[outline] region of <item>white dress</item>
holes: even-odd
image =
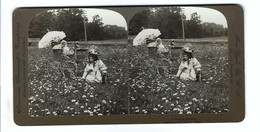
[[[157,47],[157,52],[160,53],[166,53],[170,51],[161,43],[159,44],[155,41],[156,42],[152,42],[147,45],[147,47]]]
[[[190,80],[195,81],[196,79],[196,75],[197,71],[200,71],[201,69],[201,65],[197,59],[196,58],[192,58],[187,61],[182,61],[179,67],[179,69],[177,75],[178,77],[179,75],[180,79],[185,80]]]
[[[170,51],[168,50],[162,43],[158,45],[158,50],[157,48],[158,53],[166,53]]]
[[[98,60],[93,63],[87,63],[86,67],[85,67],[83,76],[81,77],[84,78],[87,82],[92,83],[101,83],[102,81],[102,74],[106,73],[107,68],[105,64],[100,60]],[[94,64],[95,62],[95,66]]]
[[[73,55],[74,53],[74,51],[69,49],[69,47],[65,46],[63,49],[63,54],[66,55]]]

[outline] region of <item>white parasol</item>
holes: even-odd
[[[44,48],[50,46],[52,42],[58,42],[67,36],[65,34],[63,31],[49,31],[51,32],[46,33],[41,39],[38,44],[38,48]]]
[[[133,45],[136,46],[140,45],[145,44],[147,39],[152,39],[150,40],[154,39],[160,35],[161,35],[161,32],[157,29],[145,29],[140,32],[138,34],[134,39],[133,41]]]

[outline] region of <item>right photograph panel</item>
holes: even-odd
[[[228,85],[228,25],[224,15],[220,12],[211,8],[193,7],[182,7],[172,6],[170,7],[153,7],[138,13],[132,17],[129,23],[129,34],[128,38],[129,48],[129,92],[129,114],[187,114],[210,113],[224,113],[229,111]]]

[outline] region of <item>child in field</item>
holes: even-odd
[[[59,43],[61,44],[56,44],[59,42],[52,43],[52,48],[55,58],[58,60],[59,66],[58,68],[60,72],[62,77],[70,77],[74,79],[75,77],[76,79],[76,77],[74,73],[71,69],[67,68],[63,68],[65,67],[69,67],[67,66],[71,64],[74,65],[76,68],[77,71],[77,66],[76,62],[69,57],[70,56],[74,55],[74,51],[67,46],[67,42],[64,40],[63,40]]]
[[[107,72],[107,68],[103,61],[98,58],[99,51],[98,53],[97,48],[97,47],[94,46],[90,48],[88,54],[88,61],[84,70],[84,72],[82,78],[83,79],[87,81],[89,83],[105,83],[106,79]]]
[[[176,75],[174,76],[179,77],[181,77],[179,78],[183,80],[187,80],[196,81],[194,80],[200,81],[201,71],[201,65],[197,59],[192,55],[193,51],[190,47],[186,47],[183,49],[182,58],[183,56],[181,63],[179,67],[179,69]]]
[[[162,44],[162,40],[159,38],[158,38],[154,41],[156,42],[152,42],[147,45],[147,47],[157,47],[157,52],[160,54],[169,52],[169,50]]]
[[[64,40],[62,40],[60,44],[56,45],[55,45],[51,48],[54,50],[61,50],[62,55],[66,56],[66,57],[70,55],[73,55],[74,53],[74,51],[67,46],[67,42]]]
[[[75,54],[74,53],[74,51],[67,46],[67,43],[64,39],[61,43],[62,47],[62,53],[67,56]]]

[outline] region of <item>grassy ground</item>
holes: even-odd
[[[50,48],[48,49],[39,49],[35,46],[29,48],[29,85],[30,89],[29,108],[29,115],[34,116],[67,115],[102,115],[119,114],[123,114],[127,113],[127,88],[125,78],[126,69],[124,68],[126,63],[124,59],[128,52],[122,46],[110,48],[101,47],[99,49],[101,53],[102,51],[101,58],[108,67],[108,79],[106,84],[89,85],[83,81],[74,80],[69,77],[62,77],[60,71],[56,68],[49,65],[52,63],[57,62],[57,58],[53,58],[54,55]],[[81,58],[85,58],[87,53],[83,51],[79,53]],[[82,76],[83,72],[82,72],[77,75],[78,77]],[[84,66],[80,66],[79,70],[83,70]],[[67,68],[73,68],[71,65]]]
[[[227,36],[224,36],[220,37],[213,37],[197,38],[186,38],[185,41],[188,42],[208,42],[212,43],[223,42],[228,42],[228,38]],[[128,36],[128,38],[129,40],[133,40],[135,37],[135,35],[130,35],[132,36]],[[173,39],[175,42],[183,42],[183,39]],[[170,41],[171,39],[164,39],[164,41]]]
[[[208,43],[194,43],[193,48],[195,51],[194,56],[199,60],[202,65],[202,81],[200,82],[183,81],[176,78],[174,76],[177,72],[179,64],[178,57],[181,51],[179,50],[173,50],[172,56],[173,67],[172,71],[167,71],[161,69],[161,72],[157,73],[153,70],[149,70],[149,64],[144,64],[144,61],[152,57],[151,53],[148,57],[147,52],[140,52],[140,50],[146,51],[141,48],[132,48],[132,55],[131,63],[129,84],[131,88],[130,97],[131,114],[145,114],[149,113],[156,114],[165,114],[167,113],[176,114],[209,113],[219,113],[228,111],[228,100],[227,77],[227,66],[228,62],[227,53],[227,44],[221,43],[216,44]]]
[[[192,43],[197,42],[205,42],[214,43],[218,43],[227,42],[228,41],[228,37],[223,37],[225,36],[221,37],[214,37],[200,38],[186,38],[185,41],[188,42],[194,42]],[[184,40],[182,39],[172,39],[177,42],[181,42]]]
[[[214,43],[206,42],[201,43],[197,42],[192,45],[195,52],[194,56],[202,63],[202,81],[198,82],[182,81],[172,76],[176,73],[179,64],[177,60],[181,50],[174,50],[172,54],[172,70],[166,69],[159,69],[159,74],[157,74],[152,66],[143,62],[154,56],[148,54],[146,50],[141,47],[136,48],[121,46],[100,46],[101,58],[108,67],[108,80],[106,84],[99,84],[91,85],[84,82],[61,76],[59,69],[50,66],[50,64],[57,61],[50,49],[39,49],[35,46],[30,46],[28,50],[29,52],[29,85],[30,89],[29,106],[29,114],[32,116],[78,115],[100,115],[123,114],[162,114],[173,113],[180,114],[203,113],[219,113],[228,111],[227,66],[228,62],[227,57],[227,44],[223,43]],[[84,59],[87,52],[81,51],[79,56]],[[85,64],[81,63],[80,70],[82,70]],[[88,46],[81,45],[82,49]],[[81,71],[76,76],[81,76]]]

